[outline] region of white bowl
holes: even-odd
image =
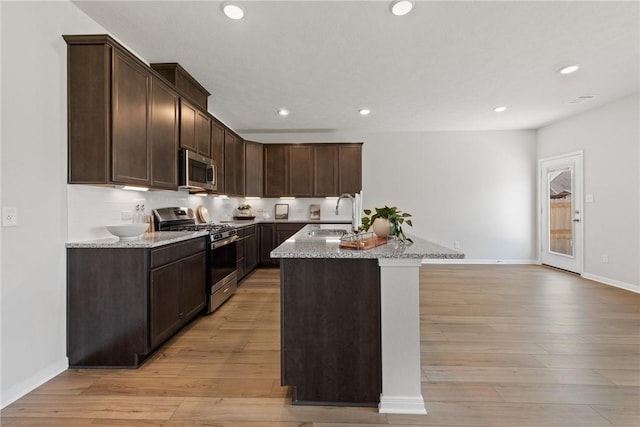
[[[110,225],[105,226],[110,233],[118,237],[122,240],[134,240],[136,239],[147,231],[149,225],[145,223],[132,223],[128,224],[124,224]]]

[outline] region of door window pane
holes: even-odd
[[[549,251],[555,253],[571,256],[573,256],[573,227],[572,214],[573,210],[572,193],[572,172],[571,168],[567,168],[549,172],[547,181],[549,186]]]

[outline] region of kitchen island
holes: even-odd
[[[293,387],[293,404],[378,406],[381,413],[426,414],[421,391],[419,308],[419,268],[424,258],[463,258],[464,254],[412,236],[414,243],[408,246],[392,239],[386,244],[367,250],[344,249],[340,247],[340,237],[329,230],[348,229],[346,225],[308,225],[271,252],[271,257],[281,258],[281,384]]]

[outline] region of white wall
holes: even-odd
[[[1,136],[2,206],[16,206],[19,212],[18,227],[1,229],[2,251],[1,268],[1,401],[3,407],[23,394],[66,368],[66,307],[65,250],[67,210],[66,203],[66,45],[61,36],[65,33],[105,33],[103,29],[68,2],[3,2],[1,6],[2,64],[2,131]]]
[[[535,171],[536,131],[495,131],[491,132],[433,132],[350,134],[278,134],[250,135],[250,139],[265,142],[319,142],[334,141],[363,142],[363,187],[365,208],[392,204],[413,215],[414,227],[407,227],[406,231],[448,247],[453,247],[455,241],[460,242],[460,248],[470,260],[481,262],[534,262],[537,258],[535,251],[536,238],[535,225]]]
[[[541,128],[538,133],[538,159],[584,149],[584,194],[593,195],[594,202],[584,204],[584,276],[640,292],[640,96],[636,94],[610,104]],[[609,264],[602,263],[602,254],[609,254]]]

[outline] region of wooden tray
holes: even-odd
[[[387,243],[388,239],[385,237],[372,236],[354,241],[341,241],[340,248],[350,249],[363,250],[370,249]]]

